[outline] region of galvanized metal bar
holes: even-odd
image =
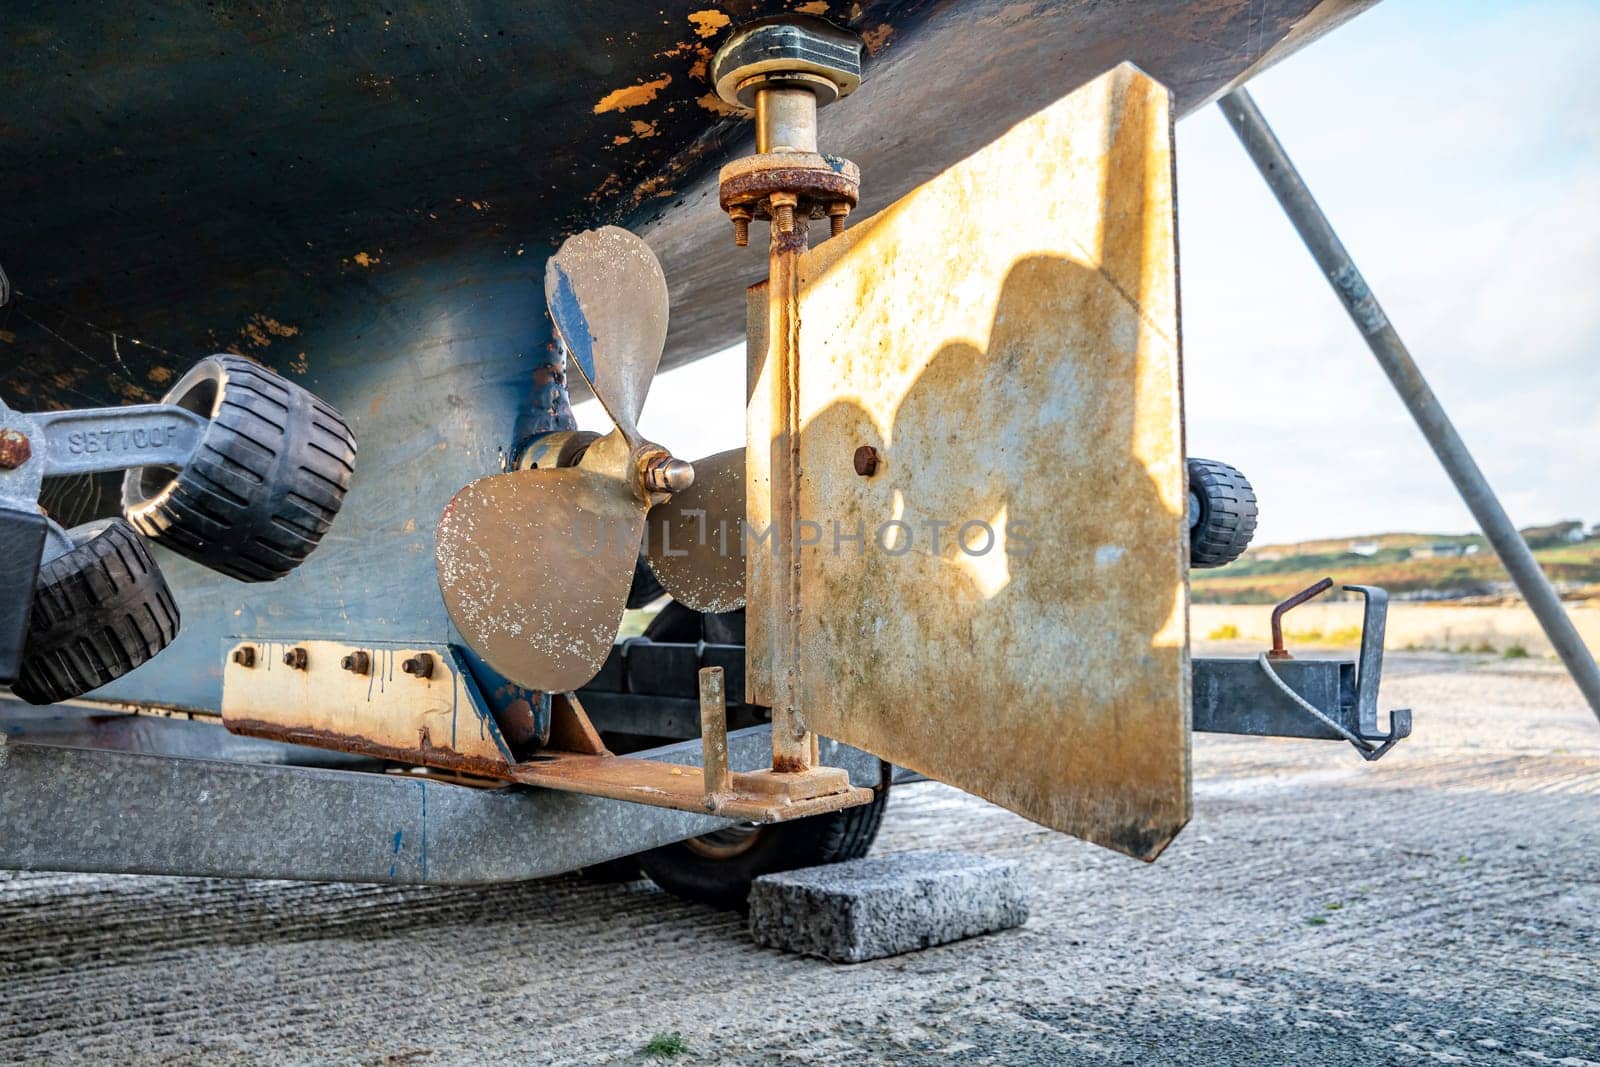
[[[190,759],[25,744],[0,738],[0,868],[420,884],[478,884],[546,877],[727,826],[720,818],[548,790],[483,790],[418,777]],[[764,766],[769,753],[767,730],[757,728],[730,735],[730,756],[738,767]],[[700,756],[698,741],[641,753],[648,758],[695,764]]]
[[[604,730],[684,739],[697,736],[693,702],[680,696],[684,677],[693,677],[696,650],[740,647],[694,645],[636,640],[630,646],[627,692],[619,670],[595,679],[582,693],[587,709]],[[1298,706],[1262,674],[1254,658],[1191,658],[1193,731],[1339,741],[1343,736]],[[1363,641],[1358,662],[1344,659],[1292,658],[1275,662],[1276,674],[1293,693],[1348,730],[1366,738],[1385,738],[1377,729],[1377,692],[1380,679],[1385,598],[1366,587],[1355,587],[1369,597]],[[824,740],[823,762],[849,767],[855,785],[873,784],[858,768],[865,754],[851,747]],[[742,689],[725,679],[723,697],[741,708]]]
[[[1321,740],[1342,740],[1342,736],[1304,711],[1263,676],[1254,658],[1192,658],[1192,731]],[[1368,698],[1365,683],[1358,690],[1356,661],[1337,659],[1296,658],[1274,662],[1274,671],[1294,693],[1352,732],[1371,738],[1386,736],[1376,726],[1376,703]],[[621,693],[585,690],[582,697],[597,725],[608,731],[686,738],[698,736],[692,718],[694,701],[646,692]],[[860,750],[824,739],[822,763],[841,766],[841,760],[861,755]],[[872,782],[850,766],[853,783],[866,786]],[[1363,717],[1371,707],[1371,721]],[[1375,692],[1377,673],[1372,674]]]
[[[1504,565],[1595,714],[1600,718],[1600,667],[1567,616],[1557,594],[1504,509],[1410,353],[1248,92],[1240,87],[1225,95],[1218,104],[1278,201],[1342,302]]]
[[[44,477],[105,472],[145,466],[181,467],[193,456],[209,420],[184,408],[162,404],[131,405],[119,408],[78,409],[25,413],[10,407],[0,398],[0,505],[27,511],[34,511]]]
[[[1343,589],[1360,594],[1364,601],[1362,636],[1359,650],[1356,718],[1353,732],[1365,739],[1376,739],[1384,737],[1378,725],[1378,697],[1386,632],[1387,592],[1374,586],[1348,585]],[[1409,733],[1410,711],[1391,711],[1390,734]]]
[[[1293,703],[1265,677],[1254,659],[1198,658],[1193,660],[1192,731],[1315,740],[1342,740],[1341,735]],[[1352,724],[1356,704],[1355,665],[1348,661],[1292,659],[1273,662],[1274,671],[1288,687],[1335,722]]]
[[[225,729],[219,717],[143,713],[115,708],[65,704],[34,706],[0,696],[0,733],[14,743],[57,747],[97,749],[194,759],[382,771],[385,763],[354,754],[239,735]]]
[[[42,437],[45,456],[45,474],[51,476],[112,471],[141,466],[183,466],[190,460],[209,422],[207,417],[171,404],[144,404],[113,408],[38,412],[27,416]]]

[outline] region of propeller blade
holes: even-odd
[[[745,606],[745,566],[743,549],[744,489],[744,448],[738,448],[694,461],[694,484],[649,511],[647,561],[662,585],[673,598],[700,612],[721,612]]]
[[[551,317],[577,367],[629,444],[639,444],[638,419],[665,346],[668,318],[668,293],[664,274],[652,250],[639,238],[623,228],[608,226],[574,235],[567,239],[546,265],[545,293]]]
[[[521,471],[481,478],[462,489],[445,510],[437,531],[435,564],[447,611],[466,643],[497,671],[515,683],[546,693],[578,690],[600,670],[614,642],[627,599],[645,521],[645,503],[618,479],[580,467]]]

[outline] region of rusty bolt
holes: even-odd
[[[255,667],[256,659],[256,649],[252,646],[243,646],[233,651],[232,660],[235,664],[248,669]]]
[[[879,465],[879,452],[871,445],[862,445],[855,450],[853,457],[853,465],[857,474],[863,477],[872,477],[876,472]]]
[[[29,438],[22,432],[10,429],[0,430],[0,469],[14,470],[27,463],[31,457],[31,444]]]
[[[283,663],[290,668],[297,670],[306,670],[308,659],[307,651],[302,647],[295,647],[285,652],[283,656]]]
[[[786,192],[773,193],[769,199],[770,212],[775,230],[780,233],[791,233],[795,231],[796,221],[795,209],[798,203],[798,198],[794,193]]]
[[[748,247],[749,231],[749,223],[752,217],[751,209],[745,206],[735,205],[728,208],[728,213],[733,222],[735,243],[737,247]]]
[[[401,665],[404,673],[412,675],[420,679],[426,679],[431,678],[434,667],[434,657],[428,653],[419,653],[414,657],[406,658]]]
[[[370,655],[365,651],[359,650],[344,656],[341,660],[341,667],[348,672],[360,675],[368,675],[370,668]]]
[[[837,237],[845,231],[845,220],[851,209],[847,202],[839,201],[829,205],[827,211],[830,221],[830,236]]]

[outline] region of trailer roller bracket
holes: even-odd
[[[1368,762],[1379,759],[1411,732],[1412,717],[1410,709],[1391,710],[1388,730],[1380,729],[1378,704],[1388,601],[1386,590],[1357,584],[1342,587],[1364,598],[1362,635],[1356,662],[1322,659],[1296,659],[1282,647],[1281,618],[1285,611],[1332,587],[1326,579],[1280,604],[1273,612],[1274,648],[1253,659],[1194,659],[1193,731],[1348,741]]]

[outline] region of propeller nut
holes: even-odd
[[[647,489],[653,492],[668,492],[673,493],[685,491],[693,484],[695,475],[693,466],[687,462],[671,457],[666,457],[655,462],[646,471],[645,482]]]

